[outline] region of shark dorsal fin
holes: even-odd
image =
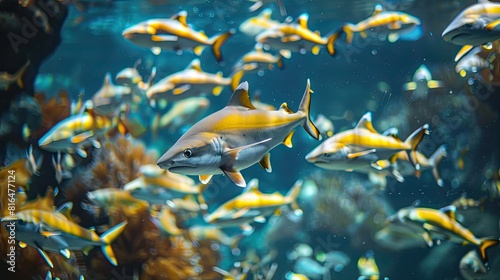
[[[286,102],[283,102],[279,108],[279,110],[285,112],[289,114],[293,114],[294,112],[290,109],[289,108]]]
[[[451,205],[444,207],[439,210],[446,215],[452,220],[456,220],[455,214],[456,210],[456,207],[454,205]]]
[[[231,97],[226,106],[242,106],[251,109],[256,109],[252,103],[251,103],[248,92],[248,82],[245,81],[239,85],[233,93]]]
[[[187,16],[187,11],[180,11],[180,12],[174,15],[173,15],[171,19],[174,19],[180,22],[183,26],[188,27],[186,20]]]
[[[255,179],[250,180],[247,185],[245,189],[244,188],[244,193],[253,192],[260,192],[258,188],[259,184],[259,182],[257,178],[253,178]]]
[[[254,50],[258,52],[263,52],[262,48],[263,48],[262,44],[260,43],[256,43],[254,47]]]
[[[272,13],[272,9],[271,8],[267,8],[265,9],[261,12],[259,16],[266,19],[270,20],[271,18]]]
[[[304,13],[300,15],[297,20],[298,24],[303,28],[307,29],[308,27],[307,23],[308,21],[309,15],[306,13]]]
[[[199,72],[203,72],[203,69],[202,71],[200,61],[197,57],[196,59],[192,60],[189,65],[188,65],[186,69],[191,69],[195,70]]]
[[[369,131],[375,133],[379,133],[373,128],[372,121],[371,112],[366,112],[359,121],[357,125],[356,124],[356,129],[361,128],[363,128],[369,130]]]
[[[384,11],[384,9],[382,5],[378,4],[374,6],[376,7],[375,8],[373,13],[372,16],[376,16],[377,15],[383,11]]]
[[[104,83],[103,82],[103,87],[109,85],[111,85],[112,84],[111,79],[111,73],[109,72],[107,72],[105,76]]]
[[[61,214],[66,217],[66,218],[71,219],[71,214],[73,203],[71,202],[66,202],[56,209],[56,212]]]

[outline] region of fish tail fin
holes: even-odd
[[[18,83],[19,88],[24,89],[24,84],[23,79],[24,73],[29,65],[30,64],[30,60],[27,60],[27,61],[14,75],[16,79],[17,85]]]
[[[437,183],[440,187],[443,187],[443,181],[440,177],[437,167],[440,162],[444,156],[445,157],[447,155],[446,150],[446,145],[442,145],[429,157],[429,161],[432,167],[433,175]]]
[[[232,252],[236,249],[238,248],[239,244],[243,238],[247,236],[246,234],[239,234],[233,237],[232,236],[230,243],[228,244]]]
[[[349,44],[351,44],[353,40],[354,25],[347,23],[349,24],[344,24],[341,29],[346,35],[346,42]]]
[[[151,131],[152,139],[155,140],[157,139],[159,126],[160,126],[160,114],[158,113],[156,113],[152,121],[151,126]]]
[[[411,150],[409,156],[417,171],[417,172],[420,171],[420,164],[419,164],[417,159],[416,150],[422,139],[423,139],[424,135],[429,134],[429,126],[430,125],[426,124],[414,131],[405,141],[405,143],[411,146]]]
[[[299,180],[301,179],[297,180],[293,186],[286,195],[287,202],[288,201],[291,205],[291,207],[295,210],[300,210],[300,209],[296,201],[299,194],[300,193],[303,182],[303,180]]]
[[[249,67],[243,66],[245,67],[242,67],[231,74],[231,84],[230,82],[231,90],[234,92],[240,83],[241,79],[247,70],[249,70]]]
[[[101,247],[104,255],[112,265],[117,266],[117,261],[111,246],[110,244],[121,234],[128,222],[124,221],[123,221],[107,231],[103,234],[102,234],[100,238],[105,244],[105,245]]]
[[[236,33],[235,29],[230,29],[230,30],[224,33],[213,36],[210,41],[212,46],[212,50],[215,57],[218,62],[222,61],[222,55],[220,49],[223,43],[231,36]]]
[[[486,266],[488,263],[488,259],[486,254],[486,250],[490,248],[498,245],[500,241],[498,238],[484,238],[480,239],[479,251],[479,255],[485,264]]]
[[[310,117],[310,109],[311,93],[314,93],[313,92],[310,88],[310,81],[308,78],[306,88],[303,97],[299,106],[299,112],[302,112],[305,116],[306,120],[303,125],[304,128],[307,132],[309,134],[314,138],[320,141],[321,137],[321,136],[319,131],[312,121]]]
[[[335,42],[342,33],[345,33],[342,27],[340,29],[331,33],[327,38],[327,49],[328,53],[332,56],[335,56],[335,45],[334,47]]]
[[[282,69],[284,68],[283,58],[285,58],[280,54],[278,54],[278,58],[276,63],[279,68]]]

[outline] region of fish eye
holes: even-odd
[[[331,155],[328,153],[323,153],[323,157],[328,157]]]
[[[471,28],[472,27],[472,23],[466,23],[465,26],[467,28]]]
[[[186,149],[183,151],[183,155],[187,158],[190,158],[192,155],[193,154],[191,149]]]

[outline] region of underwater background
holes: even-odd
[[[441,35],[450,22],[464,9],[476,1],[315,1],[263,1],[263,6],[252,11],[248,10],[255,2],[242,0],[194,1],[141,0],[133,1],[35,1],[0,1],[2,37],[0,73],[14,73],[29,60],[21,80],[2,88],[0,141],[2,217],[7,217],[8,182],[17,185],[16,211],[35,209],[51,211],[68,202],[72,203],[71,219],[83,228],[94,228],[98,236],[126,219],[129,223],[112,244],[118,265],[113,266],[96,245],[86,254],[72,249],[69,259],[56,252],[46,252],[53,263],[52,269],[34,247],[16,248],[16,273],[8,272],[8,231],[2,226],[1,259],[9,279],[185,279],[313,279],[446,279],[500,279],[500,246],[489,248],[487,271],[478,271],[462,258],[477,246],[460,244],[440,235],[431,247],[416,236],[379,240],[377,233],[384,228],[386,219],[406,207],[440,208],[455,204],[457,220],[477,237],[500,237],[500,139],[499,110],[500,106],[498,41],[490,49],[488,69],[462,75],[456,71],[455,55],[462,47],[443,40]],[[85,102],[101,89],[107,73],[114,79],[121,70],[136,65],[145,83],[156,68],[153,84],[173,73],[183,70],[197,57],[203,71],[230,77],[234,72],[233,66],[255,46],[255,37],[237,29],[245,20],[256,16],[266,8],[272,11],[272,19],[280,22],[293,21],[306,12],[309,16],[306,27],[325,36],[336,33],[347,23],[356,23],[372,16],[377,3],[387,10],[404,12],[420,19],[422,32],[419,36],[389,42],[387,34],[375,29],[365,37],[357,33],[350,45],[342,32],[335,42],[335,56],[322,47],[316,55],[310,49],[294,50],[289,58],[282,57],[283,68],[275,66],[244,74],[240,82],[248,81],[251,100],[259,92],[261,101],[279,108],[284,101],[294,112],[298,109],[308,78],[313,91],[310,112],[313,123],[321,113],[332,123],[331,133],[318,142],[297,127],[291,149],[281,144],[271,151],[272,173],[266,173],[257,163],[241,172],[248,182],[257,177],[261,193],[287,193],[298,180],[304,181],[297,203],[303,213],[297,215],[285,209],[252,221],[250,232],[236,226],[221,228],[226,238],[237,238],[237,246],[221,237],[192,241],[188,233],[191,227],[208,224],[202,218],[244,191],[223,175],[215,175],[201,194],[209,209],[184,210],[171,214],[180,233],[164,232],[160,212],[167,206],[115,199],[101,204],[92,202],[87,193],[101,189],[122,189],[128,183],[144,175],[140,167],[153,165],[195,123],[226,105],[233,91],[228,84],[218,96],[207,91],[208,107],[194,110],[194,117],[172,129],[154,126],[154,119],[168,112],[178,100],[154,106],[145,97],[119,102],[128,106],[127,117],[144,128],[140,133],[124,133],[113,129],[98,139],[99,147],[87,146],[85,158],[76,153],[62,152],[62,173],[57,172],[57,152],[41,149],[38,142],[50,129],[70,115],[80,95]],[[395,126],[399,138],[404,139],[422,125],[429,124],[430,132],[420,143],[418,151],[428,157],[442,145],[446,145],[446,154],[437,167],[444,183],[439,187],[431,170],[422,171],[420,176],[407,175],[402,183],[391,176],[375,177],[363,173],[323,169],[305,160],[306,155],[332,134],[352,129],[366,112],[371,112],[373,127],[381,132]],[[208,37],[232,29],[236,32],[221,46],[222,62],[217,60],[208,46],[199,56],[189,50],[177,51],[167,50],[157,54],[124,38],[121,33],[131,26],[150,19],[168,18],[181,11],[187,11],[187,21],[195,31],[203,30]],[[402,86],[412,81],[415,71],[423,64],[443,86],[426,91],[424,96],[417,97]],[[15,14],[31,19],[37,9],[47,12],[46,20],[34,34],[16,42],[14,53],[11,32],[22,32],[22,20],[15,22]],[[362,272],[358,259],[375,258],[379,273]],[[35,160],[41,159],[34,173],[28,162],[30,146]],[[58,6],[52,16],[40,3]],[[287,15],[281,15],[277,2],[284,3]],[[13,183],[6,177],[15,169],[16,179]],[[276,55],[280,50],[265,50]]]

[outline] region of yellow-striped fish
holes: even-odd
[[[99,236],[92,230],[86,229],[80,226],[64,215],[61,209],[65,209],[64,212],[69,213],[71,205],[66,204],[55,212],[33,209],[18,211],[14,216],[4,217],[1,222],[6,226],[15,225],[16,231],[16,239],[27,245],[37,249],[42,255],[49,266],[54,266],[44,251],[55,252],[61,252],[65,257],[69,258],[70,254],[69,250],[84,250],[86,251],[95,246],[100,246],[107,259],[115,266],[118,264],[110,244],[114,241],[123,230],[127,223],[126,221],[118,224],[106,232]]]
[[[246,68],[245,72],[256,71],[262,71],[265,69],[271,70],[274,69],[274,65],[276,65],[281,69],[284,67],[283,62],[283,58],[281,54],[274,55],[268,52],[264,52],[261,44],[256,44],[253,50],[243,55],[240,59],[233,67],[234,70],[242,69],[244,65],[251,65],[251,70]]]
[[[196,31],[189,26],[186,20],[187,16],[187,11],[182,11],[167,19],[152,19],[142,22],[125,29],[122,33],[123,37],[137,45],[144,47],[150,48],[155,54],[159,54],[163,50],[173,50],[180,54],[183,50],[192,49],[196,55],[201,55],[205,46],[211,46],[214,55],[217,61],[222,61],[222,57],[220,49],[222,45],[229,37],[235,33],[235,30],[230,30],[227,32],[208,38],[202,31]]]
[[[412,96],[413,99],[421,99],[426,98],[429,91],[429,89],[441,88],[445,86],[444,82],[436,80],[432,80],[432,74],[426,66],[422,64],[414,73],[412,81],[404,84],[402,89],[405,91],[413,91]]]
[[[443,39],[448,42],[458,45],[470,45],[477,46],[500,39],[500,4],[495,2],[491,2],[487,0],[479,0],[478,3],[472,5],[463,10],[445,29],[442,34]]]
[[[309,16],[307,13],[303,13],[293,22],[286,22],[267,30],[263,31],[256,36],[256,42],[279,51],[284,57],[289,58],[292,51],[304,53],[310,51],[316,55],[320,52],[320,47],[328,45],[329,43],[331,50],[330,54],[333,54],[333,44],[339,34],[337,32],[323,38],[318,31],[313,31],[308,28],[308,22]]]
[[[356,24],[345,24],[342,29],[346,35],[346,40],[349,45],[353,39],[354,32],[358,32],[362,37],[366,37],[369,30],[376,28],[380,30],[378,30],[381,34],[388,33],[387,37],[390,42],[394,42],[404,35],[404,39],[414,40],[418,39],[422,36],[421,27],[421,20],[418,18],[404,12],[392,11],[386,11],[382,5],[378,4],[375,6],[374,13],[370,17]]]
[[[279,21],[273,20],[271,19],[272,13],[272,8],[266,8],[258,15],[254,17],[249,18],[239,25],[239,30],[242,32],[250,36],[254,36],[263,31],[274,27],[280,24]]]
[[[3,90],[7,90],[10,86],[11,84],[15,82],[21,89],[24,88],[24,84],[22,78],[24,74],[25,70],[26,70],[30,63],[29,59],[23,66],[14,73],[10,74],[6,71],[0,72],[0,86]]]
[[[320,133],[310,119],[309,112],[311,96],[311,91],[308,79],[307,86],[297,112],[292,112],[284,102],[278,111],[258,110],[250,101],[247,82],[242,83],[234,92],[226,106],[222,109],[204,118],[189,129],[157,162],[159,166],[172,172],[188,175],[199,175],[201,182],[207,183],[214,174],[224,174],[238,186],[245,187],[246,183],[240,171],[258,162],[268,172],[272,171],[269,151],[281,143],[292,148],[291,139],[296,126],[301,125],[315,139],[320,139]]]
[[[235,89],[244,73],[243,70],[234,72],[231,77],[223,77],[221,72],[214,74],[203,71],[200,65],[200,59],[195,59],[183,70],[172,74],[164,78],[150,87],[146,92],[148,99],[154,104],[156,99],[157,100],[165,99],[169,101],[172,101],[200,95],[204,93],[212,93],[217,96],[220,94],[224,86],[230,85],[232,90]]]
[[[451,205],[438,210],[429,208],[419,208],[411,207],[400,209],[395,215],[388,218],[388,221],[404,224],[415,231],[420,233],[426,242],[431,246],[433,238],[445,239],[462,244],[471,244],[477,246],[479,254],[482,260],[487,262],[486,250],[499,244],[499,238],[478,238],[469,230],[456,221],[455,216],[456,207]]]
[[[394,136],[381,134],[374,129],[371,120],[371,113],[367,112],[360,120],[355,128],[340,132],[327,139],[306,156],[306,160],[320,167],[333,170],[350,170],[365,169],[369,166],[376,162],[379,159],[387,159],[399,151],[406,151],[410,152],[412,161],[415,165],[417,170],[421,170],[417,160],[416,149],[425,134],[429,133],[427,124],[419,128],[415,131],[404,141]]]
[[[290,190],[286,196],[284,196],[278,192],[276,192],[269,194],[265,194],[259,191],[257,179],[252,179],[241,194],[226,202],[205,217],[205,220],[210,223],[223,225],[227,222],[231,222],[240,221],[241,224],[253,220],[260,220],[264,221],[268,216],[278,211],[282,206],[290,206],[296,210],[300,211],[298,206],[296,200],[301,188],[303,181],[299,179]]]

